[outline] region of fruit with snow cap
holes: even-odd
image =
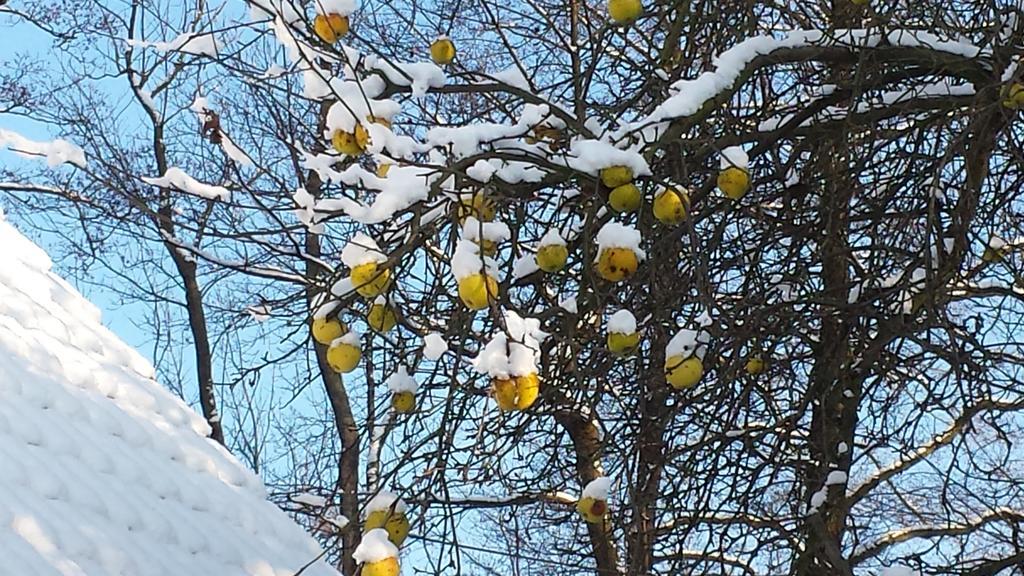
[[[353,554],[353,559],[361,565],[360,574],[364,576],[400,576],[400,565],[398,561],[398,549],[389,539],[389,533],[384,529],[379,527],[367,530]]]
[[[1014,82],[1003,87],[1002,94],[1002,102],[1003,106],[1009,109],[1017,109],[1024,108],[1024,84],[1018,82]]]
[[[407,537],[410,529],[410,524],[405,512],[406,508],[405,503],[395,495],[387,492],[381,492],[367,504],[367,514],[364,524],[364,537],[376,529],[382,529],[386,531],[388,541],[399,548]]]
[[[594,524],[602,524],[609,510],[608,503],[608,492],[610,485],[610,480],[606,477],[597,477],[586,485],[576,505],[577,511],[586,522]]]
[[[460,299],[466,307],[472,310],[480,310],[486,308],[491,300],[497,298],[499,290],[497,281],[492,276],[482,273],[476,273],[464,277],[458,280],[458,292]]]
[[[630,213],[636,211],[639,207],[641,203],[641,193],[635,184],[631,183],[627,183],[614,188],[609,194],[609,204],[612,209],[619,213]]]
[[[345,334],[349,330],[345,324],[335,317],[325,317],[321,318],[314,318],[312,324],[311,330],[314,340],[321,344],[329,346],[332,342]]]
[[[641,0],[609,0],[607,8],[610,17],[617,25],[625,25],[630,24],[639,18],[643,12],[643,8]]]
[[[566,264],[568,256],[568,250],[565,242],[560,235],[555,229],[551,229],[542,237],[539,243],[539,247],[535,257],[536,263],[541,270],[550,273],[558,272],[564,268]]]
[[[516,399],[517,397],[517,389],[515,380],[512,378],[494,378],[491,384],[492,394],[500,410],[505,411],[515,410],[517,405]]]
[[[326,43],[333,44],[339,39],[347,34],[349,30],[349,21],[348,17],[337,13],[329,14],[317,14],[314,20],[314,31],[319,38]]]
[[[685,191],[671,188],[666,188],[658,194],[653,203],[653,214],[658,221],[664,224],[674,226],[679,224],[686,218],[686,203],[688,200],[688,196]]]
[[[367,313],[366,318],[367,324],[375,331],[379,333],[385,333],[394,328],[397,323],[397,317],[394,309],[383,296],[379,296],[370,307]]]
[[[390,287],[391,281],[391,275],[389,269],[380,269],[377,262],[368,262],[356,266],[352,268],[350,278],[356,292],[365,298],[375,298],[384,292]]]
[[[639,345],[640,340],[640,336],[639,332],[627,333],[610,332],[607,336],[607,345],[610,352],[617,356],[627,356],[633,354]]]
[[[440,36],[430,46],[430,51],[431,57],[435,64],[442,65],[450,64],[454,59],[456,55],[456,49],[454,44],[451,39],[445,36]]]
[[[684,390],[694,387],[699,382],[703,375],[703,365],[701,360],[696,356],[685,357],[682,355],[675,355],[667,358],[665,362],[665,376],[668,383],[677,390]]]
[[[504,378],[492,378],[492,395],[501,411],[526,410],[533,405],[539,395],[540,383],[539,376],[535,373]]]
[[[605,186],[611,189],[630,183],[633,179],[633,172],[631,168],[627,166],[618,165],[604,168],[600,170],[600,179]]]
[[[328,350],[326,356],[328,363],[332,369],[339,373],[348,373],[354,370],[361,358],[361,348],[359,344],[358,336],[351,332],[335,341]],[[355,335],[351,339],[349,335]]]

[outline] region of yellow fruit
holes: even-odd
[[[327,15],[318,14],[314,20],[314,30],[317,36],[323,41],[331,45],[349,32],[349,21],[347,17],[336,13]]]
[[[382,304],[374,303],[370,308],[366,317],[367,324],[374,330],[379,333],[385,333],[394,328],[397,323],[396,313],[392,307],[386,304]]]
[[[745,365],[745,371],[750,375],[754,376],[762,374],[765,370],[767,366],[765,360],[760,356],[752,356],[747,361]]]
[[[643,11],[641,0],[609,0],[608,5],[608,13],[611,18],[616,24],[623,25],[629,24],[633,22],[642,15]]]
[[[366,298],[373,298],[379,295],[388,289],[391,283],[391,278],[390,271],[386,269],[378,270],[378,264],[374,262],[358,265],[352,269],[350,279],[358,294]]]
[[[538,250],[535,257],[536,262],[539,268],[544,271],[550,273],[558,272],[564,268],[567,262],[568,252],[567,246],[559,244],[552,244],[541,246]]]
[[[640,336],[639,332],[635,332],[627,334],[625,333],[612,332],[607,335],[607,346],[612,353],[618,356],[624,356],[631,355],[637,349],[640,340]]]
[[[451,63],[454,59],[456,55],[456,50],[453,42],[448,37],[440,37],[433,42],[430,47],[430,52],[432,60],[439,65],[446,65]]]
[[[516,404],[516,408],[520,410],[526,410],[535,402],[539,394],[540,381],[537,373],[533,373],[523,376],[517,376],[515,380],[517,395]]]
[[[463,198],[458,205],[458,217],[461,224],[467,217],[472,216],[482,222],[489,222],[493,220],[496,214],[496,208],[495,203],[482,192],[478,192],[469,199]]]
[[[605,516],[608,511],[607,501],[602,500],[598,500],[588,496],[579,499],[576,506],[577,510],[581,516],[586,522],[594,524],[603,522]]]
[[[626,248],[606,248],[601,251],[597,265],[597,271],[600,276],[606,280],[613,282],[619,282],[627,278],[636,272],[639,263],[637,255],[632,249]]]
[[[397,558],[390,557],[383,560],[363,564],[360,572],[362,576],[399,576],[400,572],[400,566]]]
[[[514,379],[500,379],[496,378],[492,380],[492,394],[500,410],[504,411],[508,411],[516,409],[517,386]]]
[[[348,332],[347,326],[342,322],[336,318],[314,318],[312,325],[312,333],[314,340],[323,345],[329,345],[336,339]]]
[[[633,178],[633,173],[631,168],[626,166],[612,166],[600,170],[600,179],[606,187],[613,189],[631,182]]]
[[[681,193],[673,189],[664,189],[655,199],[653,205],[653,211],[655,218],[664,224],[674,226],[679,224],[686,218],[685,199],[685,192]]]
[[[474,310],[479,310],[487,307],[490,299],[496,299],[498,294],[498,285],[495,279],[488,275],[481,273],[466,276],[458,281],[458,293],[460,298],[467,308]]]
[[[745,170],[735,166],[731,166],[721,170],[717,178],[717,186],[725,195],[731,199],[736,200],[742,198],[749,189],[750,181],[749,173]]]
[[[332,145],[337,152],[351,156],[358,156],[364,151],[368,139],[368,135],[365,129],[361,125],[357,125],[354,134],[337,129],[332,136]]]
[[[535,136],[536,140],[545,140],[554,141],[559,139],[561,135],[560,130],[550,126],[538,125],[533,128],[533,132]]]
[[[368,514],[364,524],[364,534],[369,531],[376,528],[384,528],[388,533],[389,540],[396,546],[400,547],[408,535],[410,528],[409,522],[405,514],[396,510],[385,509],[383,510],[376,510]]]
[[[386,163],[382,163],[378,165],[376,171],[376,175],[380,178],[386,178],[391,167],[391,164]]]
[[[330,347],[327,352],[327,360],[332,369],[339,373],[348,373],[355,369],[361,358],[361,350],[358,346],[344,343],[339,343]]]
[[[638,209],[641,203],[641,195],[639,190],[633,183],[628,183],[614,188],[609,195],[609,204],[615,212],[624,213],[629,213]]]
[[[412,412],[415,408],[416,403],[414,393],[407,391],[403,391],[394,393],[391,398],[391,405],[396,413],[407,414]]]
[[[680,390],[691,388],[699,382],[703,374],[703,366],[701,360],[695,356],[684,358],[679,355],[668,357],[665,362],[665,371],[666,379],[673,388]]]

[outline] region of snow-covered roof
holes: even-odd
[[[50,271],[51,261],[43,251],[8,224],[0,210],[0,376],[0,556],[4,574],[42,576],[78,576],[214,574],[220,576],[290,576],[319,556],[320,546],[267,499],[262,482],[219,445],[206,438],[209,426],[190,407],[155,382],[153,366],[101,324],[99,311],[67,283]],[[327,564],[315,563],[302,573],[306,576],[338,576]]]

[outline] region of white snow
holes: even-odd
[[[0,216],[0,328],[0,499],[0,556],[4,573],[21,575],[226,574],[253,576],[295,573],[308,563],[308,576],[338,576],[335,571],[319,560],[320,547],[267,498],[259,478],[207,436],[210,431],[203,418],[154,380],[154,367],[102,325],[100,312],[52,271],[48,256]]]
[[[399,366],[395,373],[390,376],[387,381],[387,387],[393,393],[406,392],[410,392],[414,394],[418,391],[418,383],[414,377],[410,376],[405,366]]]
[[[398,548],[388,540],[388,532],[382,528],[375,528],[363,535],[360,543],[353,553],[353,557],[355,561],[361,564],[371,563],[398,557]]]
[[[378,245],[374,240],[364,233],[358,232],[351,238],[342,250],[341,255],[341,259],[344,264],[350,268],[354,268],[360,265],[371,263],[383,263],[387,261],[387,257],[380,249]]]
[[[598,500],[607,500],[609,491],[611,484],[611,479],[603,476],[594,479],[587,484],[583,490],[581,497],[589,497]]]
[[[449,349],[448,343],[445,340],[442,335],[436,332],[432,332],[423,337],[424,347],[423,345],[424,357],[429,360],[435,361],[441,358]]]
[[[348,16],[358,10],[358,0],[315,0],[314,5],[318,13],[323,14],[338,14],[344,16]]]
[[[576,298],[572,296],[559,300],[559,307],[563,309],[572,314],[578,314],[578,307]]]
[[[567,246],[566,242],[560,234],[555,228],[551,228],[543,235],[538,243],[538,247],[557,245],[562,246]]]
[[[151,185],[166,188],[172,188],[190,194],[211,200],[221,200],[226,201],[230,199],[231,194],[229,190],[221,186],[206,184],[198,181],[189,175],[183,170],[177,167],[169,167],[162,177],[141,177],[143,181]]]
[[[610,333],[631,334],[637,332],[637,323],[633,314],[627,310],[619,310],[609,317],[607,323],[607,331]]]
[[[498,331],[473,361],[476,372],[489,375],[494,378],[507,378],[515,376],[523,376],[539,372],[540,344],[549,335],[540,329],[541,324],[538,319],[521,317],[513,311],[506,311],[504,316],[507,332]]]
[[[886,567],[881,570],[879,576],[921,576],[921,572],[901,565],[895,565],[890,567]]]
[[[826,486],[839,485],[844,485],[847,481],[847,475],[844,471],[834,470],[829,472],[828,476],[826,477],[825,484]]]
[[[992,235],[988,242],[988,247],[993,250],[1002,250],[1007,244],[1006,240],[996,235]]]
[[[745,170],[749,168],[749,158],[747,154],[741,147],[734,146],[722,149],[720,160],[720,168],[724,170],[731,167],[736,167]]]
[[[844,454],[848,452],[849,450],[848,444],[845,442],[840,442],[837,448],[837,452],[840,454]]]
[[[361,348],[361,334],[357,331],[351,328],[345,334],[331,342],[331,346],[335,346],[344,344]]]
[[[407,509],[406,503],[395,494],[387,491],[381,491],[372,498],[367,504],[365,510],[366,514],[376,511],[385,511],[394,509],[395,512],[401,513],[405,513]]]
[[[602,169],[614,166],[625,166],[631,168],[634,178],[651,174],[650,168],[642,155],[637,151],[620,149],[607,142],[595,140],[579,140],[572,143],[564,162],[569,168],[592,175],[597,176]],[[553,163],[563,160],[556,158],[552,158]]]
[[[513,264],[513,278],[517,279],[525,277],[539,270],[539,266],[537,265],[535,256],[532,254],[525,254],[525,255],[518,257]]]
[[[636,228],[613,221],[608,221],[601,229],[596,236],[595,240],[598,246],[598,259],[600,256],[600,252],[607,248],[628,248],[633,250],[637,255],[638,259],[642,260],[646,257],[646,253],[641,249],[642,238],[640,233]]]
[[[462,228],[462,237],[472,241],[476,242],[481,238],[498,243],[506,241],[511,238],[511,232],[508,226],[501,222],[486,222],[482,223],[472,216],[466,218]]]
[[[450,263],[454,277],[458,280],[484,271],[496,280],[500,280],[500,270],[495,260],[482,254],[479,245],[467,239],[460,239],[457,244]]]
[[[324,507],[327,503],[327,499],[321,496],[310,493],[305,492],[294,495],[290,499],[294,502],[305,506],[316,507]]]
[[[65,140],[61,139],[45,142],[33,141],[13,131],[0,128],[0,148],[6,148],[16,155],[27,158],[43,158],[49,166],[55,167],[61,164],[68,163],[83,168],[87,165],[84,151],[79,147]]]
[[[218,42],[212,33],[182,33],[169,42],[156,41],[151,42],[135,39],[124,39],[127,44],[134,47],[151,48],[161,53],[172,52],[177,52],[214,57],[218,57],[219,47]]]

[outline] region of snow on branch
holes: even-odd
[[[0,149],[5,147],[15,154],[27,158],[43,158],[49,166],[54,167],[66,163],[72,164],[81,168],[86,168],[86,160],[84,152],[81,148],[65,140],[61,139],[45,142],[34,141],[10,130],[0,129]]]
[[[141,177],[143,181],[154,186],[166,188],[171,188],[210,200],[229,200],[231,193],[227,188],[203,183],[196,180],[181,169],[176,167],[169,167],[163,176],[157,178],[153,177]]]
[[[129,38],[124,40],[130,47],[151,48],[161,53],[172,52],[177,52],[210,57],[214,58],[218,56],[219,48],[218,42],[212,33],[183,33],[168,42],[157,41],[151,42]]]

